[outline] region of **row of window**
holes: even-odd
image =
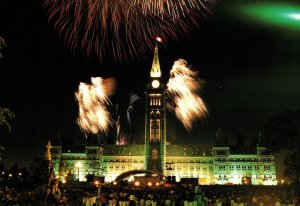
[[[128,159],[120,159],[122,160],[118,159],[113,159],[109,160],[106,160],[102,162],[127,162],[131,163],[129,162],[136,163],[143,163],[144,161],[145,160],[140,160],[132,159],[134,160]]]
[[[125,171],[126,167],[124,166],[109,166],[108,169],[109,171],[114,170],[120,170]],[[141,167],[136,166],[132,168],[129,169],[133,170],[144,169],[142,165]]]
[[[239,165],[233,166],[235,165],[229,165],[229,169],[232,170],[236,169],[237,170],[248,170],[246,169],[250,170],[254,169],[255,170],[259,170],[259,165]],[[218,166],[219,170],[224,170],[226,169],[226,165],[220,165]],[[271,166],[269,165],[264,165],[264,170],[270,170],[271,168]]]
[[[77,162],[64,162],[62,165],[62,167],[66,166],[67,167],[74,167],[75,169],[76,165]],[[100,165],[96,163],[82,163],[82,167],[95,167]]]
[[[161,95],[159,94],[150,94],[150,106],[160,106],[161,104]]]
[[[209,163],[207,164],[212,164],[213,162],[214,161],[202,160],[197,159],[199,160],[191,160],[183,159],[185,160],[178,159],[176,160],[168,160],[168,162],[177,163],[200,163],[205,164]]]
[[[259,160],[256,158],[228,158],[222,157],[224,158],[217,158],[217,161],[223,161],[238,162],[256,162]]]
[[[202,169],[203,172],[207,172],[209,169],[209,171],[213,171],[213,167],[211,166],[208,167],[210,168],[204,167],[189,167],[190,171],[200,171]],[[182,169],[182,167],[176,167],[177,172],[178,171],[181,171]]]
[[[223,179],[227,179],[228,180],[230,178],[234,178],[234,175],[218,174],[218,178],[219,180]],[[271,173],[270,175],[265,175],[267,174],[263,175],[253,174],[254,175],[250,175],[254,178],[259,178],[261,175],[261,178],[267,179],[271,179],[272,177]],[[239,174],[235,177],[240,178],[244,177],[244,175]]]

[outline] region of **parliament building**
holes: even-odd
[[[153,171],[167,177],[171,177],[178,182],[184,179],[190,178],[197,179],[199,184],[207,185],[214,184],[241,184],[264,185],[276,185],[277,183],[274,156],[269,152],[267,148],[259,144],[255,146],[230,145],[216,142],[212,145],[184,145],[186,144],[175,145],[167,144],[166,138],[167,128],[165,97],[165,86],[163,85],[158,53],[158,48],[156,45],[149,80],[146,90],[145,124],[144,144],[138,144],[118,145],[106,144],[102,145],[96,144],[91,144],[72,146],[65,145],[58,141],[52,142],[51,153],[54,169],[56,176],[62,179],[69,174],[72,174],[81,181],[85,181],[86,176],[90,174],[103,177],[105,182],[113,182],[120,175],[130,171]]]

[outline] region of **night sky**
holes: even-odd
[[[300,32],[298,28],[300,24],[300,20],[290,27],[261,20],[260,17],[251,18],[257,13],[243,12],[250,2],[254,4],[258,2],[289,2],[296,5],[298,1],[244,1],[240,0],[232,1],[227,0],[219,2],[213,10],[214,14],[209,21],[200,22],[201,28],[191,28],[191,34],[179,41],[170,41],[170,44],[160,47],[159,52],[161,67],[164,79],[168,80],[169,72],[174,62],[180,58],[186,59],[191,66],[199,71],[199,76],[206,82],[201,94],[209,110],[208,118],[197,123],[192,131],[188,132],[172,113],[168,112],[167,131],[167,139],[172,143],[179,142],[205,144],[212,143],[217,129],[222,128],[227,138],[232,142],[239,133],[245,136],[248,143],[257,136],[270,116],[284,110],[296,110],[300,108],[300,86],[299,82],[300,74]],[[88,59],[78,53],[74,56],[53,28],[53,24],[49,23],[41,2],[34,0],[0,0],[0,34],[6,41],[7,46],[2,51],[4,57],[0,66],[0,106],[9,108],[17,115],[11,122],[13,132],[8,133],[6,126],[0,127],[0,142],[6,149],[3,155],[3,163],[8,167],[16,163],[20,166],[28,166],[35,157],[43,156],[47,142],[51,137],[60,134],[63,139],[72,140],[78,143],[83,142],[85,137],[76,124],[78,106],[75,100],[74,92],[78,89],[79,82],[90,83],[90,77],[116,77],[118,84],[116,93],[112,98],[114,105],[119,104],[121,118],[124,117],[128,103],[128,96],[131,91],[144,98],[144,91],[151,67],[152,61],[152,54],[142,60],[131,60],[121,65],[115,65],[108,56],[108,63],[102,64],[93,59]],[[143,140],[144,100],[136,103],[132,118],[133,122],[132,128],[124,127],[125,131],[131,134],[135,142],[140,144]],[[300,3],[296,10],[300,15]]]

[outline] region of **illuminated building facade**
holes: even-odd
[[[156,45],[149,81],[146,92],[145,127],[145,139],[144,144],[136,145],[111,145],[107,144],[103,146],[89,144],[80,146],[71,146],[63,145],[59,142],[54,143],[51,148],[54,171],[58,176],[63,177],[70,173],[75,175],[82,182],[89,173],[98,176],[104,176],[106,182],[110,182],[114,181],[116,177],[125,172],[133,170],[149,170],[158,172],[166,176],[174,176],[178,182],[183,178],[197,178],[200,184],[252,184],[256,185],[260,184],[269,185],[277,184],[274,156],[264,147],[260,146],[230,146],[226,144],[220,144],[216,140],[214,145],[167,145],[166,140],[166,127],[165,88],[162,82],[157,46]]]
[[[248,177],[253,185],[270,185],[277,184],[274,159],[274,156],[269,153],[265,147],[218,146],[202,145],[166,145],[166,161],[164,165],[164,174],[167,176],[175,176],[177,182],[182,178],[198,178],[199,184],[249,184],[246,182],[242,182],[243,177]],[[146,162],[145,155],[145,145],[105,145],[102,157],[99,154],[99,146],[81,146],[81,150],[74,146],[65,148],[62,146],[52,145],[52,159],[56,174],[64,176],[69,172],[75,175],[75,177],[84,180],[86,175],[91,174],[98,176],[104,176],[106,182],[114,181],[117,176],[127,171],[134,170],[141,170],[145,169]],[[78,162],[81,162],[81,166],[77,168]]]

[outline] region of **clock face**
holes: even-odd
[[[153,80],[152,83],[152,87],[154,88],[158,88],[160,84],[158,80]]]

